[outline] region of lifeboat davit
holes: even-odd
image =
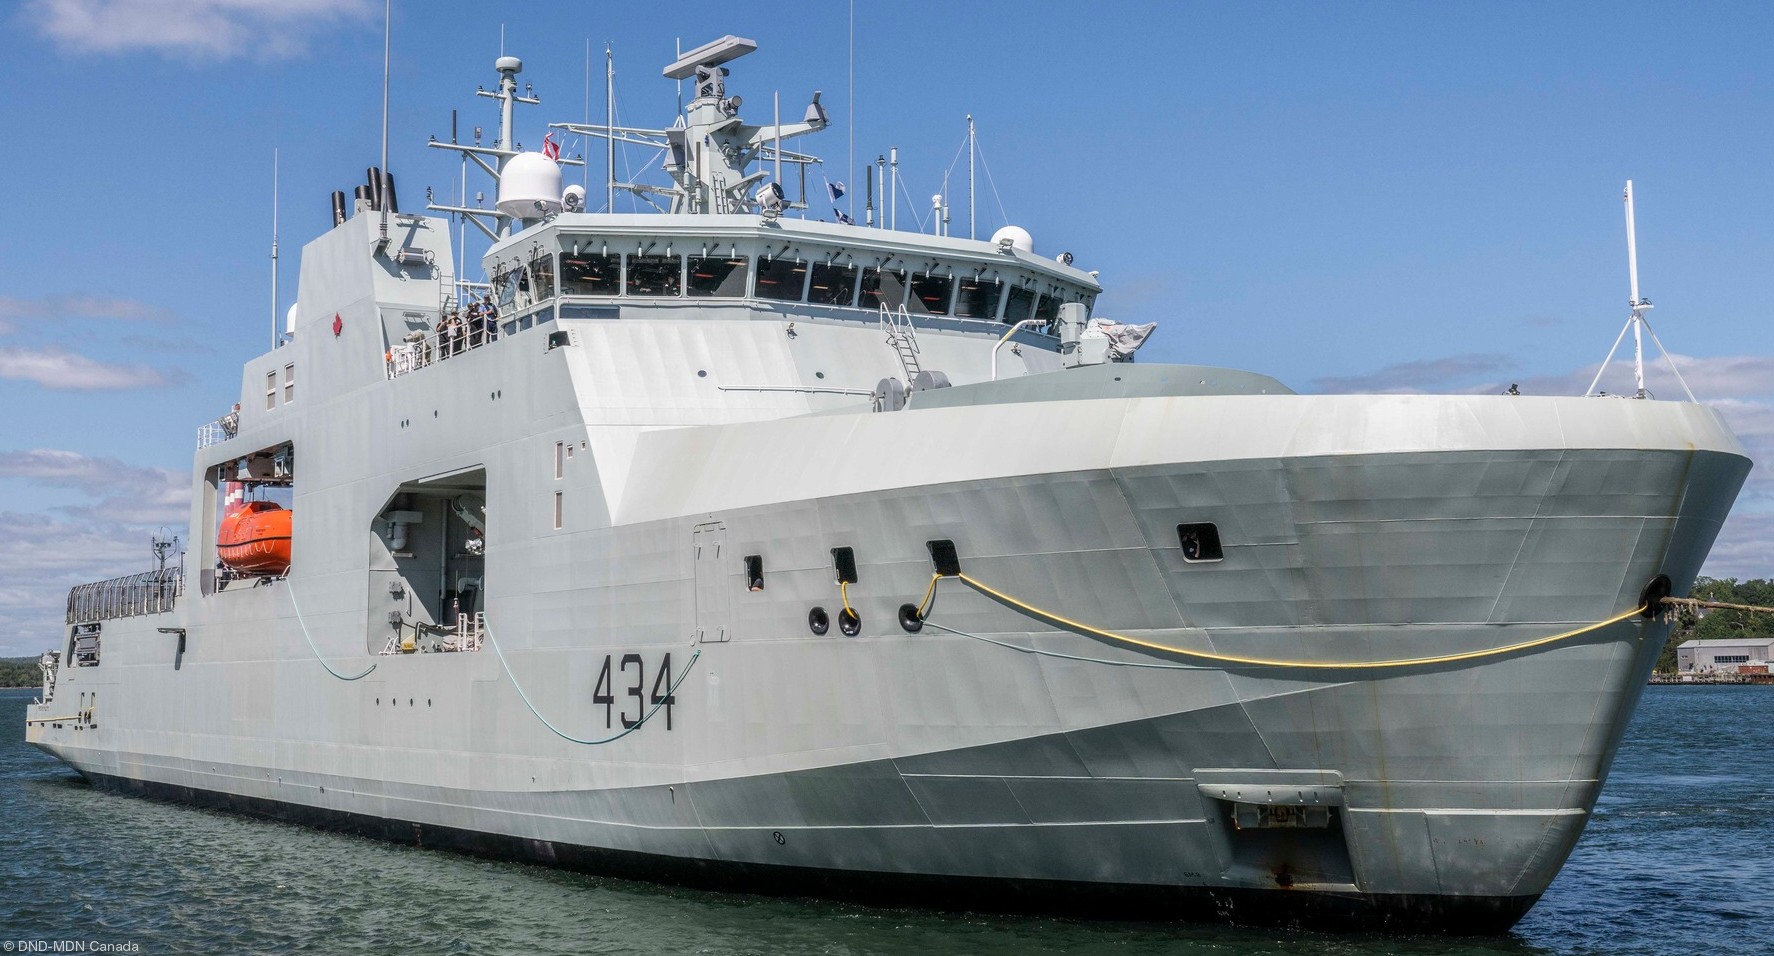
[[[288,571],[291,561],[291,544],[292,512],[273,502],[253,501],[225,517],[221,523],[217,542],[218,556],[225,566],[239,572],[262,575],[282,575]]]

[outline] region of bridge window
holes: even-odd
[[[801,300],[807,274],[807,264],[797,259],[759,258],[757,270],[757,295],[762,298],[789,301]]]
[[[542,254],[533,259],[529,266],[529,278],[532,301],[539,302],[553,297],[555,284],[554,256],[546,254]]]
[[[906,273],[902,271],[887,271],[872,268],[862,271],[859,307],[873,309],[884,306],[891,310],[897,309],[905,300],[906,284]]]
[[[1050,294],[1040,296],[1036,303],[1034,318],[1049,326],[1057,321],[1058,309],[1061,302],[1060,297]]]
[[[858,270],[854,265],[816,264],[812,267],[808,301],[815,304],[851,306],[855,298],[855,288]]]
[[[681,295],[682,277],[682,258],[674,255],[632,255],[627,257],[627,271],[626,294],[633,296],[675,297]]]
[[[685,290],[690,297],[743,297],[746,293],[749,259],[742,257],[737,258],[721,257],[699,257],[693,256],[688,258],[688,279]]]
[[[516,309],[518,282],[522,269],[513,269],[509,271],[497,273],[491,277],[495,292],[496,302],[501,313],[509,312]]]
[[[907,301],[908,310],[914,314],[945,315],[949,313],[950,299],[954,283],[953,277],[949,275],[938,275],[930,273],[919,273],[912,276],[910,286],[911,294]]]
[[[561,258],[561,270],[562,292],[567,295],[616,295],[620,292],[620,257],[616,255],[598,255],[587,254],[563,254]]]
[[[1032,317],[1037,295],[1033,290],[1022,287],[1014,287],[1009,292],[1003,318],[1005,323],[1016,323]]]
[[[954,314],[958,317],[992,320],[996,318],[1003,287],[1001,281],[973,278],[962,278],[958,283]]]

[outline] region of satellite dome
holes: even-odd
[[[1011,248],[1026,253],[1033,253],[1032,237],[1028,231],[1020,227],[1012,225],[1007,225],[993,232],[990,241],[996,245],[1001,245],[1008,239]]]
[[[522,220],[534,220],[560,212],[562,208],[562,174],[558,163],[537,152],[522,152],[512,157],[501,170],[496,207],[501,214]]]

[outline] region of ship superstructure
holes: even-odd
[[[1507,928],[1540,896],[1578,837],[1667,629],[1657,603],[1691,585],[1750,465],[1717,413],[1692,402],[1519,396],[1307,396],[1250,371],[1132,363],[1142,333],[1092,316],[1099,283],[1013,229],[985,241],[797,219],[779,168],[811,160],[780,145],[826,124],[816,96],[799,124],[746,125],[724,66],[756,46],[730,36],[685,55],[664,72],[697,84],[681,120],[663,131],[603,127],[604,136],[660,142],[671,187],[650,187],[661,214],[590,213],[550,156],[511,149],[517,59],[497,63],[504,114],[498,144],[460,148],[500,177],[497,210],[462,209],[491,233],[485,294],[463,299],[448,219],[401,213],[381,172],[305,251],[288,341],[244,365],[240,410],[199,432],[189,550],[182,566],[76,589],[26,733],[96,784],[488,855],[732,888],[1261,922],[1474,930]]]

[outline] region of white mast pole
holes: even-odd
[[[973,116],[967,114],[968,134],[969,164],[969,239],[976,239],[975,198],[975,128]]]
[[[891,168],[890,177],[891,181],[890,200],[890,205],[892,222],[889,229],[897,229],[897,203],[898,165],[898,151],[896,146],[890,148],[890,164]]]
[[[278,321],[279,292],[278,203],[278,176],[279,156],[278,149],[274,147],[273,166],[273,234],[271,248],[271,345],[273,350],[279,346]]]
[[[591,82],[590,77],[591,59],[591,43],[588,36],[585,42],[585,126],[590,127],[590,104]],[[588,188],[589,182],[589,163],[581,165],[582,177],[582,187]]]
[[[782,146],[780,112],[780,92],[776,90],[773,94],[775,157],[775,165],[774,169],[775,183],[779,189],[782,182],[781,166],[782,162],[781,150]]]
[[[1638,397],[1643,398],[1647,393],[1645,386],[1642,339],[1644,301],[1640,299],[1636,253],[1636,238],[1632,181],[1627,180],[1624,197],[1629,259],[1630,304],[1635,343],[1635,359],[1634,363],[1636,391]]]
[[[379,170],[384,182],[377,184],[377,192],[386,194],[387,190],[388,162],[389,84],[391,42],[391,20],[392,0],[385,0],[385,30],[381,158]],[[385,197],[381,203],[380,218],[380,239],[384,247],[388,239],[388,204]]]
[[[613,130],[614,119],[613,68],[613,57],[611,45],[607,41],[606,48],[606,132],[607,154],[607,189],[606,212],[614,214],[615,177],[614,173],[615,145]]]

